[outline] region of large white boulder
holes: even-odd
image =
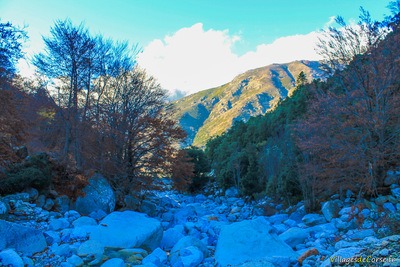
[[[132,211],[125,211],[123,212],[114,212],[106,216],[99,224],[96,229],[93,230],[90,235],[90,240],[95,241],[101,244],[105,247],[124,248],[133,248],[138,247],[153,250],[159,246],[162,238],[163,232],[161,224],[158,220],[148,217],[144,214]]]
[[[84,215],[88,215],[93,212],[100,210],[102,210],[107,213],[114,211],[116,200],[115,194],[107,180],[100,174],[96,173],[89,179],[89,183],[83,190],[85,197],[78,197],[75,204],[75,210]]]
[[[7,248],[13,248],[18,251],[28,255],[43,251],[47,246],[45,238],[42,232],[38,230],[13,223],[2,220],[0,220],[0,250]]]
[[[252,220],[250,220],[234,223],[230,225],[223,226],[221,230],[216,249],[215,256],[216,262],[222,266],[230,266],[239,265],[248,262],[256,262],[267,258],[278,257],[282,257],[294,260],[297,258],[297,254],[293,251],[291,247],[277,237],[276,234],[272,233],[272,226],[262,217]]]

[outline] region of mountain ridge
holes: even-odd
[[[322,77],[322,73],[319,69],[320,64],[316,61],[301,60],[282,64],[274,64],[250,70],[238,75],[231,81],[223,85],[198,92],[182,98],[173,102],[176,111],[175,118],[188,135],[183,145],[204,146],[209,139],[223,133],[227,130],[237,121],[247,121],[250,117],[264,114],[275,107],[280,101],[288,96],[294,90],[296,83],[296,79],[300,72],[304,72],[308,80]]]

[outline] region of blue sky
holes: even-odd
[[[117,40],[127,40],[133,44],[137,43],[145,50],[138,60],[140,65],[147,69],[150,74],[156,76],[164,87],[172,91],[177,89],[192,92],[218,85],[228,81],[242,71],[276,62],[277,63],[298,59],[318,59],[309,47],[311,40],[315,40],[315,32],[331,23],[334,16],[341,15],[348,21],[357,20],[360,5],[369,10],[374,18],[380,20],[389,12],[386,7],[390,0],[310,0],[300,1],[278,0],[217,0],[116,0],[112,1],[98,0],[71,0],[67,1],[49,0],[0,0],[0,18],[4,21],[9,21],[16,25],[26,25],[30,41],[25,48],[29,57],[43,49],[42,35],[47,36],[55,20],[69,18],[78,25],[82,20],[93,34],[99,33]]]

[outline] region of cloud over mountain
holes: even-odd
[[[237,75],[247,70],[275,63],[285,63],[296,60],[316,60],[321,59],[314,50],[318,35],[317,31],[304,35],[296,35],[279,38],[270,44],[260,44],[254,51],[250,51],[242,55],[238,55],[233,52],[233,45],[240,40],[240,36],[230,34],[228,30],[204,29],[203,23],[198,23],[187,28],[183,28],[170,35],[166,36],[163,40],[155,39],[144,48],[138,59],[140,66],[145,68],[150,74],[156,77],[163,87],[172,92],[179,90],[191,93],[204,89],[218,86],[227,82]]]

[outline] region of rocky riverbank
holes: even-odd
[[[0,243],[0,266],[103,266],[254,266],[329,266],[350,261],[352,266],[400,266],[400,237],[399,233],[400,189],[399,185],[392,185],[389,195],[369,200],[356,200],[352,192],[348,192],[345,199],[334,196],[322,205],[321,213],[306,214],[303,203],[284,209],[267,198],[257,201],[247,201],[239,196],[234,187],[226,191],[216,190],[193,196],[179,194],[173,191],[148,191],[140,200],[132,196],[125,197],[124,208],[118,211],[97,209],[110,203],[99,200],[115,201],[109,191],[100,190],[98,195],[87,191],[86,200],[72,204],[63,196],[45,197],[33,189],[23,193],[6,196],[0,200]],[[265,216],[266,211],[274,211],[273,215]],[[70,208],[75,206],[80,212]]]

